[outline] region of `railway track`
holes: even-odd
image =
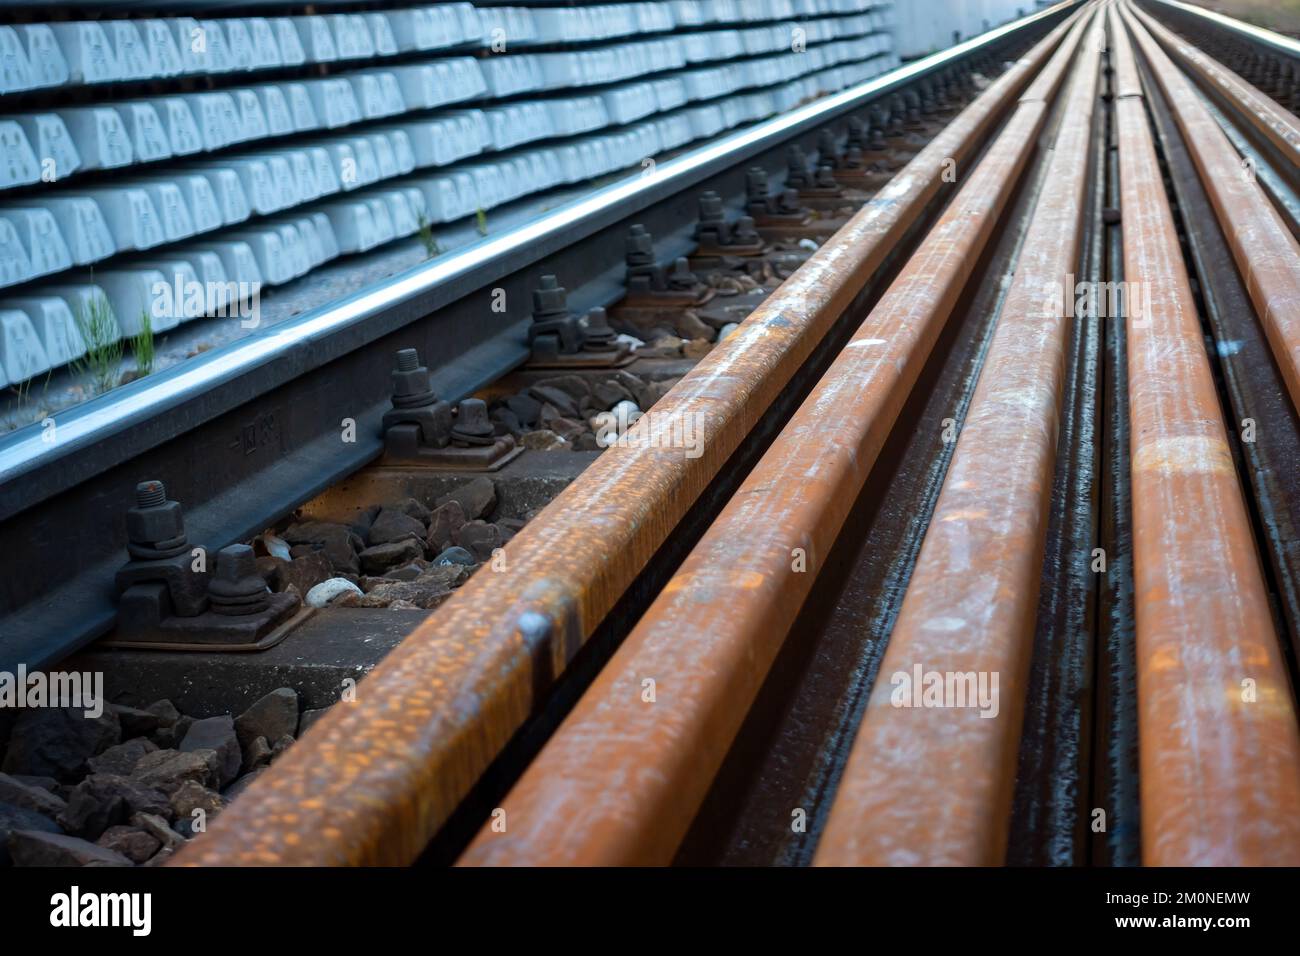
[[[123,510],[107,492],[142,481],[135,516],[87,554],[64,584],[17,593],[3,647],[8,661],[106,671],[135,705],[182,674],[199,712],[237,680],[237,713],[322,649],[377,643],[337,704],[307,678],[309,707],[332,705],[173,858],[177,866],[290,865],[1293,865],[1300,861],[1300,730],[1296,710],[1300,334],[1293,308],[1300,276],[1295,44],[1167,0],[1069,2],[672,159],[531,222],[222,353],[228,358],[86,408],[54,452],[20,432],[0,449],[5,527],[30,537]],[[132,531],[169,497],[184,503],[189,539],[220,549],[203,615],[157,615],[157,565],[112,581],[130,533],[137,564],[160,539]],[[313,546],[308,523],[354,529],[352,596],[306,611],[285,583]],[[204,474],[192,464],[249,414],[248,387],[275,412],[282,459]],[[29,582],[59,561],[41,549],[6,558]],[[493,295],[518,304],[471,332],[447,332],[490,314]],[[475,534],[435,531],[453,503]],[[274,588],[272,602],[235,586],[261,573]],[[221,602],[257,604],[251,617],[215,610]],[[273,649],[220,655],[222,640]],[[430,574],[451,581],[423,605]],[[363,438],[339,443],[340,417]]]

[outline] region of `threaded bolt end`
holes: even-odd
[[[399,350],[396,354],[397,362],[397,370],[403,372],[415,371],[419,366],[419,358],[417,350],[412,348]]]
[[[140,483],[136,486],[136,503],[138,508],[148,508],[161,506],[166,500],[166,493],[164,485],[161,481],[153,480]]]

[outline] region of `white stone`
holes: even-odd
[[[362,589],[347,579],[338,577],[328,579],[312,587],[304,598],[306,604],[311,607],[322,608],[345,594],[363,595]]]

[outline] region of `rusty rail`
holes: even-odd
[[[1005,858],[1017,758],[1058,440],[1058,428],[1071,319],[1065,303],[1073,300],[1087,181],[1103,25],[1095,23],[1075,68],[1043,193],[1035,209],[1004,307],[916,566],[818,848],[816,865],[996,865]],[[965,707],[916,707],[924,688],[913,683],[917,674],[973,675]],[[989,694],[986,702],[977,699],[981,686]]]
[[[506,548],[507,570],[477,575],[373,671],[360,687],[356,704],[336,708],[178,858],[182,864],[402,864],[414,859],[541,700],[543,695],[821,340],[940,189],[948,160],[968,157],[1066,34],[1071,18],[1009,69],[920,153],[761,307],[654,407],[656,414],[632,430],[646,439],[639,447],[611,447]],[[703,456],[688,459],[680,449],[655,447],[659,437],[689,417],[700,423]]]
[[[1295,167],[1300,167],[1300,120],[1229,68],[1199,50],[1144,12],[1139,12],[1142,22],[1166,51],[1178,59],[1184,68],[1198,75],[1206,86],[1218,91],[1248,123],[1276,147]]]
[[[501,805],[509,824],[504,833],[486,826],[461,859],[461,864],[663,864],[670,861],[705,794],[959,295],[964,287],[1027,163],[1088,22],[1087,14],[1075,21],[1065,41],[1020,100],[1016,111],[920,247],[568,719]],[[1096,77],[1095,56],[1082,84],[1088,98]],[[1086,145],[1085,139],[1058,141],[1058,149]],[[654,703],[645,698],[647,679],[654,682]]]
[[[1130,79],[1116,101],[1126,282],[1142,284],[1146,315],[1129,315],[1128,339],[1138,680],[1143,860],[1152,865],[1296,865],[1300,856],[1300,739],[1293,700],[1192,294],[1149,129],[1143,96]],[[1124,4],[1122,17],[1172,104],[1222,218],[1227,199],[1249,209],[1241,178],[1223,167],[1212,133],[1198,114],[1191,90]],[[1248,251],[1257,260],[1275,260],[1255,240]],[[1243,240],[1225,223],[1225,231],[1237,249]],[[1117,56],[1132,58],[1133,50],[1116,46]]]
[[[1300,245],[1202,102],[1191,82],[1176,68],[1143,25],[1154,21],[1126,4],[1122,7],[1127,24],[1169,105],[1205,187],[1249,293],[1264,326],[1294,406],[1300,410],[1300,281]]]

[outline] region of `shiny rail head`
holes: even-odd
[[[1215,11],[1178,0],[1152,0],[1156,3],[1202,19],[1269,48],[1296,58],[1300,58],[1300,41],[1261,27],[1256,26]]]
[[[911,222],[930,190],[914,173],[900,172],[916,197],[911,215],[901,197],[878,214],[866,209],[782,286],[783,306],[768,305],[744,321],[764,334],[718,351],[694,368],[665,400],[671,410],[692,401],[727,405],[731,410],[702,457],[648,455],[634,468],[628,455],[602,455],[511,543],[516,555],[505,575],[479,576],[397,648],[367,678],[372,692],[360,708],[384,709],[383,701],[421,698],[431,685],[440,690],[418,722],[410,718],[397,731],[362,718],[343,728],[344,714],[325,716],[299,750],[288,753],[274,775],[257,781],[245,803],[235,805],[186,851],[180,863],[220,865],[254,857],[247,849],[279,811],[296,814],[298,827],[312,830],[308,818],[329,803],[329,812],[350,819],[347,832],[334,840],[348,844],[349,859],[406,864],[420,849],[376,838],[395,816],[406,814],[404,826],[427,841],[442,825],[489,762],[522,723],[557,661],[567,652],[557,646],[540,655],[518,628],[518,611],[546,613],[555,622],[577,616],[577,623],[556,633],[588,635],[664,541],[663,537],[726,461],[752,425],[746,418],[766,409],[807,353],[798,340],[813,320],[762,324],[782,309],[799,318],[819,308],[825,316],[840,315],[871,269],[854,267],[883,252],[898,223]],[[1028,79],[1028,67],[1007,84],[987,87],[984,111],[964,124],[972,146],[983,139],[985,120],[1011,106]],[[401,774],[367,772],[343,781],[328,769],[343,759],[372,760],[391,749],[403,761]],[[300,838],[293,851],[278,858],[288,862],[324,861],[339,845]],[[1038,70],[1069,28],[1064,22],[1039,41],[1029,65]],[[594,511],[580,505],[583,494],[611,503]],[[896,224],[877,231],[866,226],[878,217]],[[280,827],[270,828],[264,845],[275,846]],[[926,178],[938,186],[940,169],[937,163]],[[503,604],[484,594],[506,594]],[[313,793],[313,807],[298,798]]]
[[[0,486],[161,416],[207,392],[350,329],[398,309],[420,297],[459,287],[447,297],[448,302],[518,269],[746,159],[991,44],[1073,8],[1079,0],[1066,0],[845,90],[657,164],[654,176],[635,174],[514,228],[412,269],[383,284],[209,352],[195,364],[181,364],[73,408],[58,416],[59,442],[50,444],[38,423],[0,438]],[[267,388],[336,357],[332,353],[311,353]],[[209,408],[206,421],[229,408]],[[258,396],[244,393],[240,403]],[[160,441],[174,436],[160,433]]]

